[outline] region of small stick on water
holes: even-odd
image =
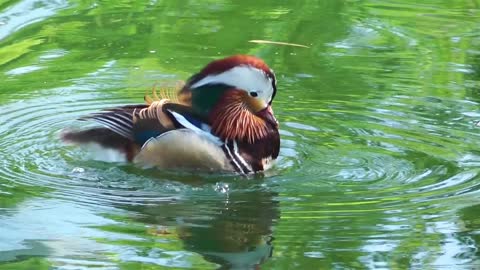
[[[311,48],[308,46],[299,44],[283,42],[272,41],[264,40],[250,40],[247,42],[262,44],[272,44],[279,45],[290,46],[306,48]]]

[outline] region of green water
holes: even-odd
[[[480,118],[480,2],[476,0],[379,1],[373,0],[263,1],[127,1],[0,0],[0,269],[277,269],[480,269],[480,128],[475,125]],[[86,152],[74,147],[62,145],[57,136],[63,128],[86,125],[74,119],[86,114],[117,105],[142,102],[144,94],[153,84],[185,79],[211,60],[238,53],[252,54],[263,58],[276,71],[279,88],[273,107],[281,125],[282,145],[278,165],[264,176],[253,179],[216,175],[198,175],[142,169],[131,165],[100,162]],[[253,38],[303,44],[310,48],[249,43]]]

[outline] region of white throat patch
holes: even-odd
[[[209,75],[195,83],[190,87],[195,88],[210,84],[223,84],[230,85],[236,88],[244,90],[248,92],[257,92],[259,98],[263,99],[267,102],[271,101],[273,93],[272,81],[271,78],[266,75],[264,71],[247,65],[241,65],[230,69],[222,73],[211,75]]]

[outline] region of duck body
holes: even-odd
[[[280,145],[280,138],[278,130],[278,124],[271,107],[276,91],[276,81],[273,71],[260,59],[253,56],[237,55],[211,62],[198,73],[194,75],[181,87],[174,91],[160,90],[160,98],[155,91],[145,97],[146,104],[131,105],[110,109],[83,117],[79,120],[93,120],[104,126],[78,131],[67,131],[62,133],[63,141],[81,145],[94,143],[105,149],[114,149],[120,152],[127,161],[167,169],[186,169],[190,170],[236,172],[244,175],[266,170],[278,156]]]

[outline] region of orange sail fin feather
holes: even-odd
[[[183,88],[185,84],[183,81],[178,81],[173,84],[163,84],[160,86],[157,84],[154,85],[150,94],[145,94],[144,99],[147,105],[151,105],[153,102],[163,100],[165,99],[172,103],[176,103],[181,104],[188,105],[189,95],[186,93],[180,92]]]
[[[166,129],[171,129],[175,127],[172,121],[168,116],[163,110],[163,105],[169,102],[168,98],[167,99],[152,100],[148,107],[139,110],[133,113],[133,123],[140,123],[141,120],[156,120],[162,127]]]

